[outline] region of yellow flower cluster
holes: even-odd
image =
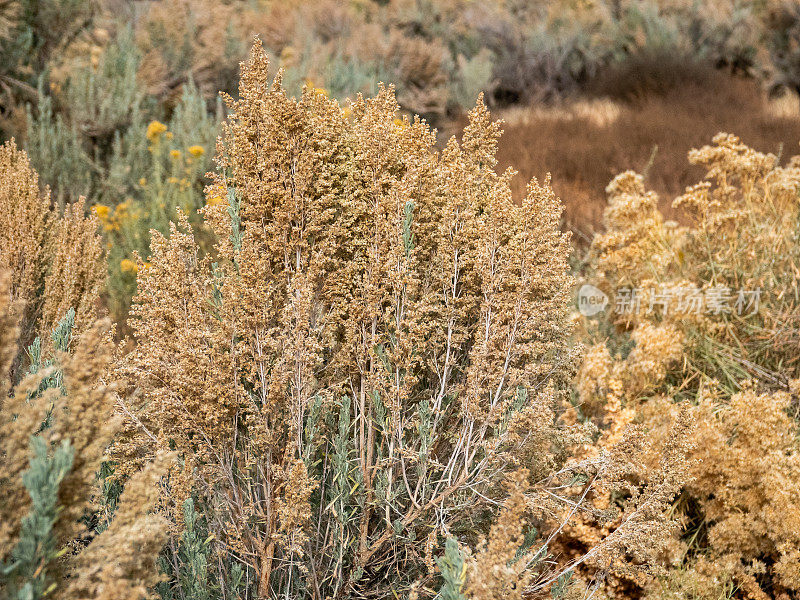
[[[138,271],[138,267],[136,263],[132,260],[127,258],[120,261],[120,269],[123,273],[136,274]]]
[[[133,200],[130,197],[113,209],[113,213],[109,206],[103,205],[95,205],[94,211],[105,231],[110,232],[119,231],[125,222],[137,219],[137,214],[132,210]]]
[[[156,153],[160,147],[159,144],[162,136],[168,140],[172,140],[174,136],[168,129],[167,125],[155,120],[148,124],[146,131],[146,137],[151,144],[149,149],[152,153]],[[186,162],[190,164],[196,159],[200,158],[205,155],[205,148],[201,145],[195,144],[186,148],[187,158]],[[183,152],[179,149],[171,148],[168,153],[170,158],[176,162],[180,161],[184,156]],[[139,183],[143,186],[147,183],[143,177]],[[187,168],[187,173],[191,171]]]
[[[312,93],[313,95],[328,98],[328,92],[325,88],[321,87],[316,87],[310,78],[304,81],[304,87]]]
[[[101,221],[101,222],[105,222],[109,219],[110,209],[107,205],[96,205],[94,208],[95,213]]]
[[[181,191],[187,191],[191,186],[191,181],[187,178],[183,177],[179,178],[174,176],[168,178],[167,181],[170,184],[178,186]]]
[[[152,144],[156,144],[160,139],[161,135],[167,132],[167,126],[160,122],[154,120],[148,124],[146,132],[146,137]]]

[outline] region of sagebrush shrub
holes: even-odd
[[[800,469],[800,450],[797,443],[797,423],[792,417],[792,398],[787,392],[758,393],[751,387],[747,387],[723,403],[710,392],[703,396],[698,408],[698,444],[696,455],[699,460],[689,492],[698,498],[709,525],[708,542],[722,564],[730,564],[735,575],[754,576],[768,575],[781,588],[796,592],[800,587]],[[770,566],[761,568],[758,561]]]
[[[631,172],[618,176],[608,187],[609,205],[605,218],[607,230],[594,239],[598,271],[611,288],[641,288],[641,310],[616,315],[615,320],[633,325],[643,320],[676,326],[688,339],[686,368],[717,378],[735,391],[740,380],[754,376],[773,386],[799,375],[796,357],[788,350],[796,333],[797,285],[792,275],[799,250],[794,238],[800,163],[794,157],[781,167],[776,156],[755,151],[730,134],[718,134],[713,145],[689,152],[690,161],[707,169],[706,178],[675,199],[674,206],[682,211],[689,223],[684,227],[665,220],[658,209],[658,196],[645,190],[642,178]],[[664,288],[674,288],[684,293],[726,291],[728,310],[679,311],[677,293],[671,310],[650,310],[651,294]],[[757,291],[761,294],[758,305],[736,307],[739,291]]]
[[[17,385],[13,384],[11,367],[16,356],[23,302],[13,299],[13,281],[8,271],[1,271],[0,278],[0,495],[0,591],[5,599],[26,600],[52,597],[61,599],[106,598],[133,600],[148,596],[159,577],[155,564],[166,537],[166,520],[153,513],[159,493],[157,482],[166,472],[171,457],[162,454],[143,471],[134,475],[128,482],[112,520],[104,522],[102,532],[86,528],[99,497],[96,480],[106,450],[121,422],[116,414],[113,386],[101,383],[113,354],[107,335],[108,322],[97,323],[84,332],[68,355],[73,321],[67,316],[54,333],[53,357],[46,363],[32,364],[27,377]]]
[[[42,73],[60,63],[75,47],[80,46],[99,11],[99,3],[95,1],[71,0],[17,0],[0,3],[0,49],[3,59],[0,65],[0,142],[24,132],[24,104],[35,100],[37,84]]]
[[[270,84],[266,58],[258,41],[243,68],[238,100],[227,99],[231,111],[216,152],[218,167],[202,214],[218,240],[213,256],[202,256],[184,216],[167,237],[155,234],[148,263],[141,262],[130,324],[138,346],[119,365],[120,376],[135,394],[124,401],[129,432],[116,443],[115,457],[129,468],[162,446],[178,450],[183,467],[168,492],[179,522],[187,499],[196,496],[215,541],[215,577],[225,588],[244,569],[255,594],[303,594],[317,599],[331,595],[381,595],[428,586],[439,579],[435,565],[447,539],[454,536],[466,548],[489,534],[489,545],[480,547],[463,592],[481,598],[482,565],[499,564],[515,538],[489,527],[508,475],[524,467],[525,504],[513,500],[513,522],[522,530],[530,523],[523,562],[502,585],[540,591],[556,582],[560,567],[543,559],[562,519],[570,520],[589,489],[601,484],[616,489],[634,467],[634,455],[618,449],[583,462],[570,460],[569,447],[586,438],[585,427],[566,427],[557,419],[576,356],[569,346],[567,299],[572,281],[567,271],[568,236],[558,231],[560,205],[548,186],[533,181],[522,207],[512,203],[509,186],[513,172],[496,175],[494,154],[500,130],[479,101],[459,143],[453,138],[442,152],[434,151],[434,133],[421,120],[395,119],[398,108],[390,88],[344,107],[309,87],[298,100],[286,96],[279,78]],[[591,551],[597,568],[628,552],[647,555],[646,539],[656,544],[666,505],[680,479],[681,466],[673,463],[627,505],[626,524]]]

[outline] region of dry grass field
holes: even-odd
[[[686,162],[687,151],[707,143],[717,132],[733,132],[752,148],[786,157],[797,154],[800,137],[800,110],[794,97],[769,100],[756,82],[712,72],[707,82],[674,88],[662,95],[651,94],[626,100],[595,98],[579,100],[556,107],[514,107],[496,113],[504,122],[504,134],[499,145],[498,159],[502,167],[511,166],[520,172],[513,186],[515,198],[522,198],[527,180],[552,173],[554,191],[565,201],[565,222],[584,242],[601,227],[602,214],[607,204],[605,188],[614,175],[627,169],[634,169],[645,174],[647,185],[662,196],[661,208],[668,218],[681,220],[680,211],[672,210],[671,201],[702,176],[703,170]]]

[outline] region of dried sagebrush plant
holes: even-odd
[[[27,347],[37,334],[44,333],[43,338],[48,341],[50,332],[72,307],[76,312],[78,333],[93,323],[97,315],[97,303],[105,277],[106,268],[101,239],[97,231],[99,223],[95,217],[84,216],[84,203],[82,199],[67,208],[62,216],[52,207],[48,188],[40,191],[38,175],[30,165],[26,153],[17,148],[13,140],[0,146],[0,269],[10,271],[10,292],[13,299],[23,302],[20,337],[21,346]]]
[[[47,272],[47,258],[51,248],[50,232],[52,228],[53,216],[48,198],[40,193],[37,173],[30,166],[26,154],[11,141],[0,147],[0,220],[0,268],[11,271],[11,296],[24,302],[26,317],[24,321],[26,329],[30,329],[33,317],[41,308],[41,291]]]
[[[624,426],[638,421],[657,447],[665,437],[664,419],[677,411],[678,400],[697,405],[690,410],[697,419],[690,482],[676,508],[686,528],[666,558],[678,565],[659,585],[647,589],[653,597],[697,593],[704,598],[724,590],[758,598],[798,592],[795,514],[800,506],[796,485],[797,428],[795,399],[798,367],[791,340],[796,337],[798,312],[796,282],[799,161],[795,156],[782,167],[777,157],[752,150],[730,134],[719,134],[712,145],[690,152],[690,161],[707,167],[707,179],[686,189],[673,205],[686,211],[687,226],[666,223],[657,208],[655,196],[645,190],[641,177],[630,171],[617,177],[608,188],[610,199],[606,217],[607,231],[595,237],[593,264],[601,287],[620,294],[620,288],[640,290],[636,300],[625,294],[623,311],[612,304],[610,317],[589,328],[595,342],[576,380],[581,411],[604,419],[604,437],[613,440]]]
[[[560,205],[548,185],[533,181],[521,207],[512,202],[509,183],[514,172],[494,173],[498,129],[480,100],[459,143],[453,138],[441,153],[434,151],[435,134],[421,120],[396,120],[397,107],[391,88],[345,107],[308,87],[299,99],[287,97],[279,77],[270,85],[266,58],[258,41],[243,69],[238,100],[227,98],[231,112],[217,150],[218,171],[207,191],[206,222],[219,239],[213,257],[202,257],[184,217],[167,237],[154,235],[151,257],[139,266],[139,286],[130,321],[138,346],[118,367],[126,388],[127,433],[116,444],[115,457],[132,467],[160,447],[178,450],[184,473],[169,490],[177,518],[190,495],[198,500],[216,544],[218,580],[230,582],[243,567],[255,594],[368,597],[428,587],[439,577],[434,563],[444,540],[454,536],[469,546],[488,532],[508,474],[524,466],[530,518],[558,536],[560,519],[572,517],[590,486],[622,483],[613,452],[571,463],[568,447],[586,439],[584,427],[565,428],[557,419],[576,355],[569,345],[567,299],[572,281],[567,271],[568,236],[559,231]],[[653,510],[616,536],[643,546],[647,527],[663,520],[663,512]],[[554,561],[538,561],[525,576],[542,589],[553,584]],[[606,547],[616,556],[626,545],[611,541]]]
[[[688,225],[683,227],[665,221],[658,210],[655,194],[646,191],[640,176],[630,171],[617,177],[608,187],[609,205],[605,218],[607,230],[594,239],[598,279],[610,290],[639,288],[638,298],[612,320],[627,327],[642,321],[671,323],[686,337],[688,353],[684,366],[718,380],[733,392],[741,379],[755,377],[771,387],[782,386],[799,374],[796,356],[786,351],[796,338],[798,313],[797,286],[793,275],[799,258],[795,235],[798,207],[796,199],[800,183],[800,159],[792,158],[782,167],[776,156],[755,151],[730,134],[718,134],[711,145],[690,152],[689,161],[707,168],[706,178],[675,199],[674,207],[685,211]]]
[[[774,581],[772,588],[797,593],[800,587],[800,451],[797,442],[797,424],[790,414],[792,399],[787,392],[759,393],[751,387],[746,388],[725,403],[709,394],[704,395],[698,408],[697,459],[696,475],[688,490],[699,500],[708,523],[708,542],[717,561],[734,566],[734,573],[744,584],[752,576],[755,590],[765,579]]]

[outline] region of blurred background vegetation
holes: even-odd
[[[615,173],[630,167],[645,171],[649,185],[666,196],[677,194],[699,174],[684,162],[686,151],[707,141],[718,130],[735,130],[746,144],[777,153],[800,138],[800,4],[791,0],[631,0],[489,1],[457,0],[0,0],[0,136],[24,147],[59,208],[86,195],[86,207],[99,215],[108,246],[110,283],[106,301],[117,321],[123,323],[135,284],[135,252],[146,258],[151,228],[164,232],[180,208],[199,227],[196,211],[204,204],[203,189],[223,111],[218,92],[235,94],[239,65],[256,34],[262,39],[274,70],[283,69],[285,88],[297,94],[305,84],[341,100],[375,92],[380,81],[394,84],[403,110],[424,116],[445,137],[462,127],[465,113],[481,91],[490,107],[507,121],[499,155],[501,166],[513,165],[522,172],[515,185],[520,198],[530,177],[552,172],[554,187],[566,204],[566,225],[588,240],[606,205],[602,190]]]

